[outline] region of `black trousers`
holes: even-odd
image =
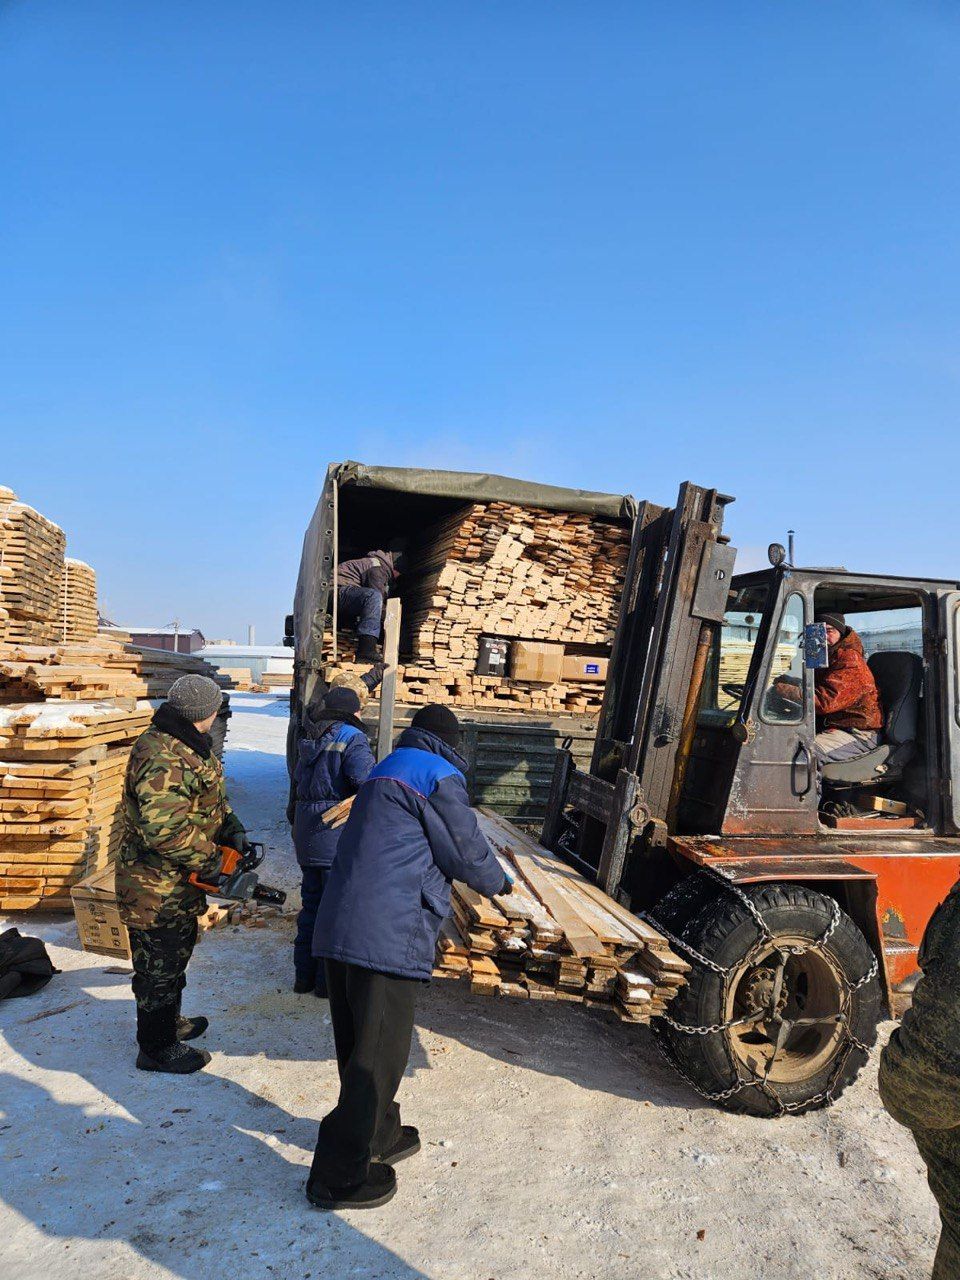
[[[326,960],[325,967],[341,1089],[336,1107],[321,1120],[310,1178],[311,1184],[337,1188],[359,1185],[366,1179],[369,1164],[396,1142],[400,1135],[400,1111],[395,1099],[409,1056],[416,998],[421,982],[380,973],[342,962]]]

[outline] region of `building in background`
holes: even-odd
[[[115,638],[122,641],[129,637],[131,642],[137,646],[158,649],[187,654],[194,654],[203,648],[206,642],[203,634],[199,630],[173,626],[121,626],[110,624],[101,624],[99,631],[101,635]]]
[[[274,683],[273,681],[265,681],[264,677],[275,677],[280,684],[279,677],[289,676],[290,683],[293,677],[293,654],[290,649],[279,646],[225,644],[221,643],[210,643],[200,650],[199,656],[219,669],[249,669],[253,684]]]

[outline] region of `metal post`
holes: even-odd
[[[377,745],[377,759],[381,760],[392,750],[401,612],[401,602],[398,597],[386,601],[384,624],[384,658],[385,668],[380,689],[380,700]]]
[[[332,603],[332,664],[336,665],[338,657],[338,602],[337,569],[339,559],[338,548],[339,530],[338,507],[338,481],[334,477],[333,484],[333,564],[332,568],[333,580],[331,585]]]

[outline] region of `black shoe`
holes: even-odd
[[[191,1018],[180,1015],[177,1019],[176,1036],[178,1041],[187,1041],[195,1039],[201,1036],[207,1031],[209,1024],[208,1018],[201,1016]]]
[[[297,994],[303,994],[311,992],[314,990],[316,980],[313,978],[298,977],[294,980],[293,991]]]
[[[175,1074],[189,1074],[200,1070],[210,1062],[211,1056],[208,1052],[192,1048],[177,1041],[170,1045],[148,1052],[141,1048],[136,1063],[137,1068],[142,1070]]]
[[[307,1181],[306,1194],[311,1204],[318,1208],[329,1211],[382,1207],[396,1194],[396,1175],[392,1168],[383,1163],[371,1162],[366,1182],[351,1188],[327,1187],[318,1182]]]
[[[414,1126],[405,1125],[401,1127],[400,1135],[396,1142],[379,1156],[379,1162],[392,1166],[418,1153],[421,1149],[421,1143],[418,1131]]]
[[[380,660],[381,656],[376,638],[372,636],[364,635],[359,635],[356,650],[356,658],[357,662],[376,662]]]

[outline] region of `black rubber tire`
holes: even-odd
[[[745,905],[711,876],[697,875],[675,887],[651,914],[709,959],[729,970],[742,962],[762,936],[758,925]],[[748,1073],[734,1056],[726,1034],[684,1035],[658,1019],[652,1025],[670,1060],[702,1092],[715,1095],[729,1088]],[[834,900],[797,883],[742,886],[774,935],[819,939],[831,923]],[[672,1019],[687,1026],[708,1026],[723,1022],[728,980],[694,961],[687,982],[667,1009]],[[869,970],[875,957],[864,936],[850,917],[841,911],[840,920],[823,949],[853,987]],[[876,975],[851,995],[848,1011],[850,1029],[856,1040],[872,1046],[882,1006],[882,991]],[[804,1079],[776,1084],[778,1100],[800,1113],[826,1104],[816,1099],[829,1085],[837,1067],[837,1054]],[[746,1087],[717,1102],[727,1110],[760,1116],[780,1115],[780,1106],[760,1087]],[[840,1045],[838,1053],[847,1055],[830,1093],[834,1099],[854,1080],[868,1057],[860,1048]],[[702,899],[702,904],[694,915],[689,912]]]

